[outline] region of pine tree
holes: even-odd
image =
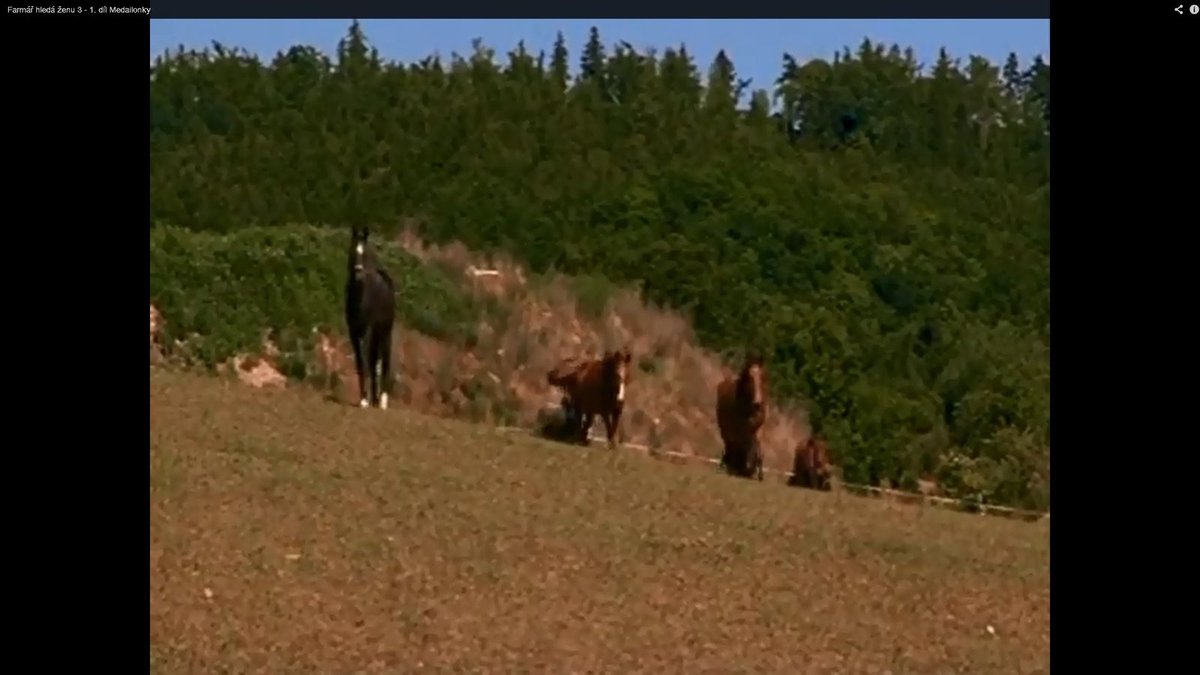
[[[1013,103],[1018,103],[1023,99],[1025,87],[1025,81],[1022,73],[1019,67],[1019,61],[1016,53],[1010,52],[1003,68],[1003,77],[1005,92],[1009,99]]]
[[[1025,77],[1028,82],[1029,97],[1043,117],[1047,131],[1050,124],[1050,68],[1039,54],[1034,59]]]
[[[368,46],[367,40],[361,26],[357,20],[353,20],[346,36],[339,41],[337,50],[339,71],[351,75],[372,66],[378,67],[379,61],[377,52]]]
[[[585,46],[580,63],[580,82],[590,82],[599,86],[603,91],[605,83],[605,49],[599,35],[598,28],[594,26],[589,30],[589,38]]]
[[[732,110],[735,104],[735,73],[733,65],[723,49],[718,51],[709,69],[705,98],[706,107],[712,112],[723,112]]]
[[[560,92],[565,91],[568,84],[568,71],[569,67],[568,62],[569,56],[564,37],[561,31],[559,31],[554,44],[551,62],[551,77]]]

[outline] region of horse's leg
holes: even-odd
[[[751,456],[752,461],[750,467],[751,471],[751,475],[757,474],[757,480],[763,481],[763,468],[762,451],[760,439],[756,433],[751,442]]]
[[[360,397],[360,407],[364,408],[368,406],[366,390],[366,385],[362,349],[362,345],[363,335],[351,333],[351,342],[354,354],[356,372],[358,380]]]
[[[572,401],[569,395],[564,395],[560,401],[560,405],[563,412],[564,422],[568,427],[573,424],[577,424],[579,421]]]
[[[389,396],[392,391],[392,380],[390,359],[391,353],[392,329],[390,325],[382,334],[380,339],[381,345],[380,361],[381,365],[381,375],[382,381],[381,386],[382,392],[379,398],[379,407],[382,409],[387,409]]]
[[[753,441],[743,442],[739,453],[740,457],[739,466],[739,475],[746,478],[751,478],[754,473],[753,454],[754,448]]]
[[[607,412],[600,414],[605,427],[608,449],[615,449],[614,434],[615,428],[612,414]]]
[[[724,459],[724,463],[727,473],[735,476],[740,475],[742,471],[741,464],[741,454],[740,441],[734,440],[726,443],[726,449]]]
[[[609,417],[606,416],[606,423],[608,435],[609,447],[616,448],[616,438],[618,434],[622,412],[622,407],[616,407],[610,415],[611,419],[611,423],[609,423]]]
[[[562,405],[564,413],[564,423],[563,440],[570,441],[578,441],[579,432],[582,422],[582,416],[573,399],[568,395],[563,396]]]
[[[368,350],[368,360],[370,371],[370,404],[374,407],[378,407],[380,403],[380,358],[381,334],[378,329],[373,328],[369,331]]]
[[[589,435],[590,429],[594,421],[594,413],[583,413],[581,416],[581,420],[579,432],[579,440],[580,444],[586,446],[590,444]]]

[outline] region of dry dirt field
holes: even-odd
[[[231,381],[150,368],[150,665],[152,673],[371,673],[432,672],[555,673],[1037,673],[1049,671],[1049,535],[1047,526],[914,507],[736,479],[709,469],[679,466],[597,446],[584,450],[403,410],[367,411],[335,404],[306,389],[256,390]]]

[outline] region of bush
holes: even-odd
[[[150,230],[150,302],[166,316],[164,342],[173,355],[211,369],[238,353],[260,353],[265,336],[280,350],[279,362],[290,378],[302,378],[314,348],[315,331],[344,335],[343,301],[348,235],[342,230],[304,226],[252,227],[221,235],[162,226]],[[407,327],[442,340],[467,340],[474,329],[475,310],[470,299],[443,273],[428,267],[393,244],[375,241],[377,253],[396,283],[397,327]]]
[[[607,279],[600,275],[582,275],[571,278],[571,289],[575,296],[579,313],[584,317],[591,320],[597,320],[603,318],[608,308],[609,302],[617,293],[618,287]]]

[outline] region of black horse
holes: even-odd
[[[395,314],[394,281],[380,265],[373,250],[368,243],[368,231],[365,227],[361,230],[352,229],[351,245],[348,254],[348,275],[345,291],[345,317],[354,353],[360,393],[360,406],[364,408],[369,404],[386,410],[391,387],[390,357],[392,332]],[[369,368],[370,382],[370,396],[369,400],[364,365]],[[366,349],[367,363],[362,359]]]

